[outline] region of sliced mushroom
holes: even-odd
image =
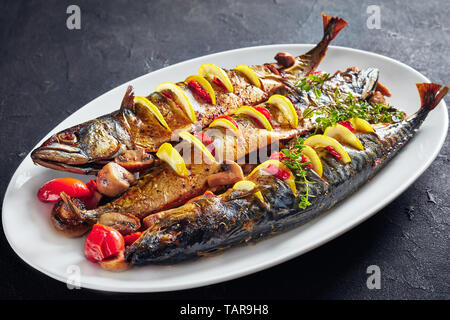
[[[151,166],[154,164],[155,160],[154,156],[148,153],[143,149],[136,150],[128,150],[114,159],[115,162],[124,168],[131,172],[135,172]]]
[[[108,212],[101,215],[98,220],[98,223],[107,226],[112,227],[118,231],[123,235],[131,234],[139,230],[141,225],[140,220],[136,217],[132,215],[124,213],[112,212]]]
[[[136,179],[134,175],[124,168],[114,162],[108,162],[98,173],[96,183],[99,192],[109,197],[114,197],[119,195],[128,189],[132,183],[134,183]]]
[[[241,167],[236,163],[227,159],[225,162],[226,170],[212,175],[207,178],[207,182],[210,187],[213,187],[233,184],[244,179],[244,175]]]
[[[108,271],[117,272],[119,272],[127,270],[131,268],[131,264],[127,262],[126,262],[125,258],[124,253],[122,250],[117,256],[100,261],[99,264],[102,268]]]
[[[86,233],[91,228],[92,224],[87,220],[82,218],[69,208],[67,204],[63,200],[59,200],[54,206],[51,213],[51,223],[56,231],[68,237],[79,237]],[[72,199],[72,203],[79,209],[84,209],[84,204],[80,200],[76,199]]]
[[[275,59],[276,61],[284,67],[288,68],[294,65],[295,63],[295,58],[290,54],[286,52],[280,52],[276,54]]]

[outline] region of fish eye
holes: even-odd
[[[70,132],[62,132],[57,135],[57,137],[60,143],[71,144],[73,144],[77,142],[77,138],[75,134]]]

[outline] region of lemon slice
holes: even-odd
[[[290,169],[284,164],[281,161],[277,160],[267,160],[256,167],[249,175],[249,177],[256,173],[257,172],[270,166],[271,165],[275,166],[289,173],[289,177],[283,181],[288,184],[288,185],[294,194],[295,196],[297,193],[295,179],[295,178]]]
[[[250,82],[250,83],[259,88],[261,88],[261,84],[260,80],[253,69],[244,64],[243,64],[236,66],[234,69],[242,73]]]
[[[194,111],[188,97],[186,95],[181,88],[176,85],[176,84],[169,82],[164,82],[157,86],[158,87],[154,90],[157,92],[168,91],[170,91],[175,98],[177,103],[181,106],[188,117],[193,123],[197,121],[197,119]]]
[[[292,103],[287,97],[277,94],[271,96],[267,102],[272,105],[273,105],[279,109],[283,114],[289,122],[290,124],[293,128],[297,128],[298,126],[298,116],[296,111]]]
[[[270,123],[264,115],[260,112],[254,108],[249,106],[242,106],[234,113],[237,115],[243,114],[252,117],[256,118],[264,127],[265,129],[269,131],[273,131],[273,129]]]
[[[337,153],[341,155],[342,159],[340,160],[345,164],[346,164],[352,161],[348,154],[344,149],[342,145],[335,139],[331,137],[324,135],[317,134],[319,135],[315,135],[311,136],[304,141],[304,144],[313,148],[323,148],[329,146],[331,146]]]
[[[169,143],[163,143],[157,151],[156,156],[161,160],[167,162],[176,173],[181,176],[185,177],[189,176],[189,172],[186,167],[185,163],[182,157],[176,149]]]
[[[226,89],[230,92],[233,92],[234,90],[233,86],[228,76],[224,70],[217,66],[213,64],[206,63],[201,65],[198,71],[199,75],[200,75],[211,81],[215,78],[219,79],[224,85]]]
[[[356,131],[358,131],[364,133],[374,133],[375,131],[371,125],[365,120],[360,118],[352,118],[348,120],[352,123],[352,124]]]
[[[157,119],[161,124],[163,126],[170,132],[171,132],[171,130],[160,111],[159,110],[155,105],[146,98],[141,96],[137,96],[135,97],[134,98],[134,103],[142,105],[148,108],[148,109]]]
[[[251,191],[255,189],[256,188],[256,184],[254,182],[246,180],[243,180],[238,182],[233,186],[233,190],[244,191]],[[259,191],[258,191],[254,193],[255,196],[263,202],[265,202],[261,192]]]
[[[325,129],[324,135],[327,136],[334,138],[342,143],[347,144],[359,150],[364,150],[365,148],[364,147],[358,138],[346,127],[340,124],[336,124]]]
[[[323,167],[320,158],[315,150],[309,146],[305,145],[302,149],[301,151],[302,155],[304,155],[307,159],[309,163],[310,161],[313,168],[312,168],[317,174],[318,176],[322,177],[323,173]]]
[[[212,105],[216,105],[216,99],[214,91],[211,85],[203,76],[199,75],[191,75],[185,79],[185,82],[194,81],[198,82],[202,88],[208,92],[210,96],[211,102]]]
[[[219,127],[221,127],[232,131],[236,136],[241,136],[242,134],[238,127],[237,127],[230,121],[224,118],[220,118],[216,119],[208,126],[212,128]]]
[[[200,149],[205,156],[210,160],[214,162],[216,162],[215,158],[200,140],[188,132],[186,131],[181,131],[179,134],[180,137],[184,140],[191,143],[196,147]]]

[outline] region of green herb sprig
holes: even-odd
[[[299,208],[304,209],[312,204],[309,200],[311,196],[310,193],[310,184],[313,184],[314,182],[307,180],[307,172],[304,167],[308,165],[312,162],[302,162],[303,158],[301,152],[304,147],[304,140],[299,136],[297,141],[294,145],[292,149],[282,149],[281,151],[287,158],[282,160],[285,165],[294,173],[295,179],[296,184],[304,185],[304,193],[300,197]]]
[[[396,122],[404,120],[405,116],[403,112],[385,104],[377,103],[372,103],[365,100],[361,100],[354,98],[352,94],[341,94],[336,87],[334,93],[324,92],[316,86],[313,87],[315,99],[314,104],[317,108],[308,108],[304,110],[303,115],[305,119],[315,116],[315,121],[317,124],[316,131],[320,128],[323,132],[327,127],[332,126],[341,121],[347,120],[351,118],[361,118],[373,123],[387,123]],[[327,103],[321,103],[320,97],[325,94],[328,95]],[[309,88],[306,85],[302,87]],[[314,83],[318,83],[316,80]]]
[[[324,82],[328,79],[330,75],[327,73],[322,73],[320,74],[309,74],[307,77],[303,78],[295,84],[296,86],[302,90],[307,91],[311,90],[312,89],[320,89]]]

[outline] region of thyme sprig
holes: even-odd
[[[304,185],[304,193],[300,195],[299,208],[304,209],[312,204],[309,200],[311,196],[310,191],[310,184],[313,184],[314,182],[307,180],[307,170],[305,170],[305,166],[307,166],[312,162],[303,162],[303,157],[301,152],[304,147],[304,140],[299,136],[297,141],[291,149],[282,149],[281,151],[286,158],[282,161],[293,173],[295,177],[295,182],[300,185]]]
[[[312,89],[318,89],[320,90],[325,81],[331,76],[327,73],[322,73],[320,74],[310,74],[306,77],[298,81],[295,85],[302,90],[307,91],[311,90]]]

